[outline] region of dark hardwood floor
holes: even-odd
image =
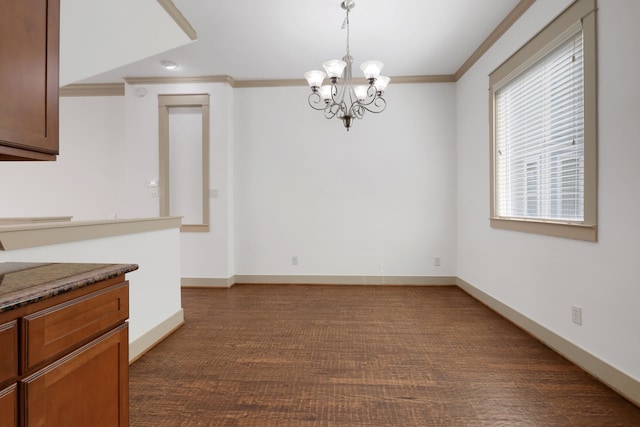
[[[456,287],[326,286],[279,285],[237,285],[230,289],[183,289],[186,324],[130,367],[130,426],[228,426],[283,427],[329,426],[338,427],[384,426],[640,426],[640,409]]]

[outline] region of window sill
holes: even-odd
[[[525,220],[500,218],[490,218],[490,224],[492,228],[546,235],[585,241],[597,242],[597,225],[588,225]]]

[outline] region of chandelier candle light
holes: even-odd
[[[349,11],[355,7],[354,0],[344,0],[340,5],[346,12],[346,17],[343,26],[347,31],[346,55],[340,60],[330,60],[322,63],[326,72],[318,70],[309,71],[304,75],[312,91],[308,98],[310,106],[317,110],[323,110],[326,118],[330,119],[336,117],[341,119],[348,132],[354,119],[362,119],[366,110],[375,113],[381,113],[386,107],[386,102],[382,96],[391,78],[379,75],[383,67],[383,62],[373,60],[365,62],[360,66],[369,85],[352,85],[352,68],[353,58],[350,54],[349,39]],[[323,85],[324,77],[329,77],[331,85]]]

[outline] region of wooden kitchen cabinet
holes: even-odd
[[[59,0],[2,0],[0,4],[0,99],[0,160],[55,160],[58,153],[59,113]]]
[[[69,355],[19,382],[23,397],[25,426],[77,426],[108,427],[128,425],[128,387],[121,386],[128,383],[128,341],[127,324],[125,323]]]
[[[80,343],[100,333],[124,322],[128,316],[128,286],[125,281],[110,287],[28,315],[21,319],[23,338],[22,365],[25,371],[30,371],[44,362],[75,347]]]
[[[10,382],[14,382],[18,374],[18,335],[17,322],[15,320],[4,324],[0,324],[0,349],[3,349],[0,353],[0,389]]]
[[[128,339],[129,287],[123,275],[119,275],[67,292],[58,294],[6,312],[0,312],[0,344],[2,348],[0,365],[0,426],[43,426],[52,427],[84,426],[101,427],[128,426]]]
[[[18,376],[18,341],[17,322],[15,320],[4,324],[0,324],[0,415],[0,427],[18,427],[17,387],[16,380]]]
[[[0,427],[18,427],[18,418],[17,407],[18,409],[17,401],[17,385],[14,384],[3,390],[0,389]]]

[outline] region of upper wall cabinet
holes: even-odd
[[[0,160],[55,160],[58,153],[58,111],[59,37],[60,7],[59,0],[1,0],[0,5]]]

